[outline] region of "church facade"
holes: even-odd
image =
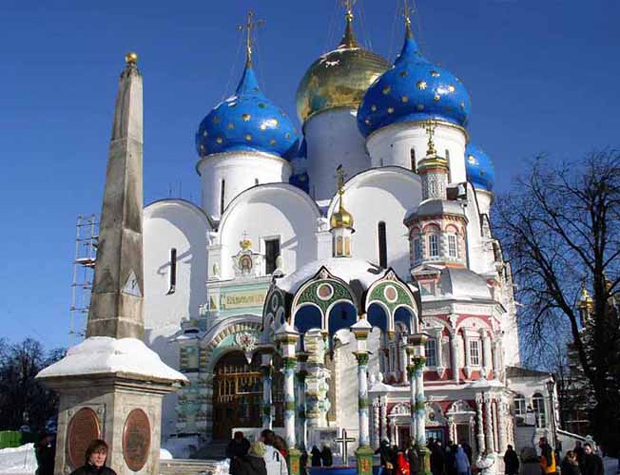
[[[383,438],[402,446],[413,436],[412,410],[425,412],[424,436],[444,441],[467,442],[477,451],[503,452],[515,439],[514,394],[506,370],[521,363],[511,273],[490,225],[494,170],[490,158],[474,143],[467,129],[471,101],[464,85],[454,74],[426,59],[417,45],[407,19],[403,49],[393,64],[360,46],[354,35],[352,11],[348,10],[342,42],[312,63],[299,85],[297,100],[301,129],[262,93],[252,66],[252,43],[248,41],[246,66],[235,93],[215,107],[201,121],[196,136],[197,170],[202,186],[201,206],[179,199],[162,199],[144,209],[145,305],[147,343],[169,365],[185,373],[191,384],[164,400],[163,436],[195,441],[196,447],[229,438],[234,428],[270,428],[294,431],[296,445],[311,446],[332,428],[343,429],[360,443],[376,447]],[[423,374],[426,403],[412,408],[412,335],[424,335],[425,364]]]

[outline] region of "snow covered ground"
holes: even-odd
[[[618,459],[609,457],[604,457],[605,473],[605,475],[613,475],[620,474],[620,472],[618,469]]]
[[[37,469],[37,465],[35,455],[34,444],[30,443],[19,447],[0,450],[0,474],[5,475],[33,475]]]

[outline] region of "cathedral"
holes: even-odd
[[[245,68],[234,93],[205,114],[196,131],[196,171],[201,183],[201,205],[181,199],[161,199],[144,208],[144,299],[146,342],[168,365],[182,372],[191,382],[179,392],[166,397],[163,410],[162,445],[191,446],[195,453],[230,437],[237,428],[250,435],[268,427],[285,436],[290,445],[309,448],[332,442],[346,433],[354,446],[376,448],[383,439],[401,447],[413,439],[467,442],[477,454],[485,450],[499,454],[516,441],[515,394],[509,368],[519,367],[520,355],[511,270],[491,229],[494,171],[492,161],[466,129],[472,106],[466,87],[455,74],[427,59],[414,39],[409,18],[405,18],[403,46],[393,63],[360,45],[355,34],[353,11],[348,7],[343,23],[344,33],[338,46],[314,60],[302,77],[297,92],[297,111],[300,125],[263,94],[252,65],[254,16],[248,14]],[[547,404],[548,420],[555,410]]]

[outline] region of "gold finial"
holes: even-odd
[[[344,193],[344,182],[345,174],[344,169],[342,165],[339,165],[336,170],[336,172],[338,180],[338,193],[341,198]],[[342,200],[340,200],[341,206],[342,204]]]
[[[435,148],[433,139],[435,131],[436,125],[435,121],[431,120],[432,119],[428,119],[424,121],[424,128],[428,136],[428,143],[427,156],[433,156],[437,155]]]
[[[344,191],[344,184],[345,174],[343,166],[339,165],[336,170],[336,172],[338,179],[338,184],[339,206],[338,211],[333,213],[331,217],[330,224],[332,229],[337,228],[352,228],[354,222],[353,217],[344,207],[343,199]]]
[[[409,38],[413,37],[411,16],[414,14],[414,10],[409,4],[409,0],[403,0],[404,5],[403,6],[403,16],[405,21],[406,31],[406,36]]]
[[[353,10],[353,6],[357,0],[340,0],[340,2],[345,9],[345,13],[346,25],[345,32],[341,42],[339,46],[347,48],[354,48],[358,46],[355,37],[352,24],[354,17]]]
[[[264,24],[264,20],[254,20],[254,14],[253,10],[249,10],[247,14],[247,19],[245,25],[238,25],[237,28],[239,31],[246,30],[246,66],[252,66],[252,55],[253,51],[252,49],[254,41],[253,34],[256,29]]]
[[[137,53],[133,52],[130,52],[125,55],[125,61],[127,65],[136,65],[138,60],[138,56]]]

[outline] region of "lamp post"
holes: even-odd
[[[359,427],[359,445],[356,453],[358,474],[363,475],[372,475],[372,459],[374,452],[370,446],[369,406],[367,377],[369,353],[368,348],[368,336],[372,330],[372,326],[363,315],[350,329],[356,339],[356,350],[354,354],[357,360],[358,366],[358,405]]]
[[[421,475],[430,475],[430,453],[426,446],[426,399],[424,389],[424,382],[423,375],[426,362],[425,347],[428,336],[424,333],[417,333],[409,336],[408,346],[407,349],[410,356],[410,364],[408,368],[410,375],[411,410],[412,420],[411,425],[416,428],[413,434],[415,437],[415,444],[419,453],[420,463],[420,469],[418,473]]]
[[[296,354],[296,346],[300,336],[298,332],[290,323],[286,322],[275,332],[275,339],[279,344],[281,349],[284,369],[284,419],[285,437],[289,447],[288,456],[289,471],[291,475],[300,475],[300,459],[301,453],[296,447],[295,420],[296,405],[295,404],[295,368],[297,363]]]

